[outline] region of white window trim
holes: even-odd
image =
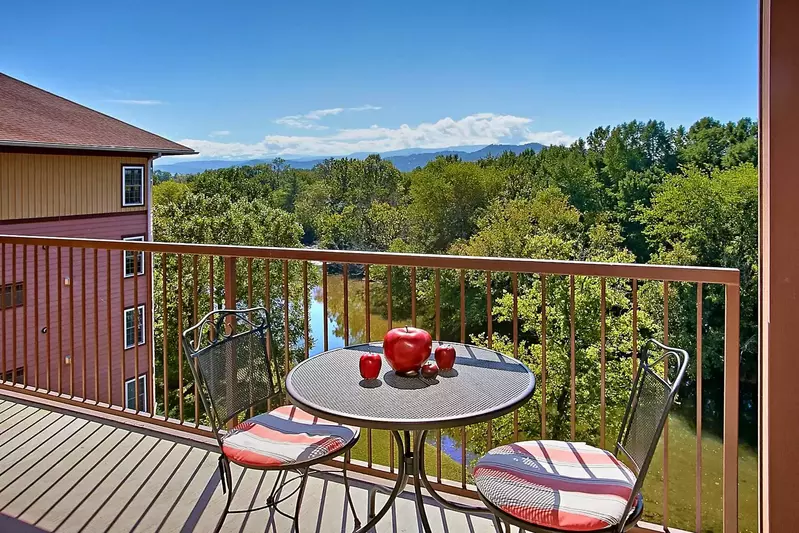
[[[122,206],[124,207],[145,206],[145,170],[143,165],[122,165],[121,184]],[[128,169],[137,169],[141,170],[141,186],[142,192],[141,196],[142,200],[138,203],[127,203],[125,197],[125,171]]]
[[[130,319],[134,322],[131,326],[135,328],[135,318],[133,313],[134,307],[125,308],[124,315],[125,330],[123,333],[125,341],[125,350],[135,348],[135,344],[128,344],[127,333],[129,327],[128,314],[130,311]],[[144,327],[145,321],[145,305],[143,304],[138,305],[139,311],[139,323],[142,333],[138,345],[144,345],[146,342],[146,327]]]
[[[139,393],[143,393],[143,401],[144,405],[139,405],[138,411],[141,412],[147,411],[147,375],[143,374],[138,376],[139,384]],[[135,398],[134,400],[133,407],[128,407],[129,402],[132,398],[129,396],[128,389],[129,384],[134,383],[134,390],[133,394],[135,395],[135,380],[138,378],[131,378],[125,381],[125,393],[124,404],[125,408],[135,410]]]
[[[127,266],[128,254],[137,254],[141,256],[141,259],[138,263],[139,270],[138,274],[139,276],[144,275],[145,271],[145,265],[144,252],[129,251],[125,251],[124,264],[123,268],[125,269],[124,276],[126,278],[130,278],[134,276],[134,272],[128,273]],[[146,239],[144,235],[138,236],[126,237],[121,240],[125,241],[145,242]]]

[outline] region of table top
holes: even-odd
[[[450,343],[456,350],[456,361],[453,370],[440,372],[436,378],[402,377],[395,374],[383,355],[382,341],[330,350],[299,363],[287,376],[286,389],[292,403],[314,415],[336,422],[367,428],[401,430],[450,428],[482,422],[510,412],[530,399],[535,388],[535,378],[528,368],[518,360],[489,349],[464,344]],[[362,380],[359,371],[359,358],[365,352],[379,353],[383,359],[381,374],[377,380]],[[434,348],[444,343],[433,342]]]

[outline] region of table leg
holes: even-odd
[[[425,442],[427,431],[420,431],[416,444],[415,454],[418,458],[418,468],[415,469],[416,474],[424,487],[435,501],[445,508],[463,513],[483,515],[493,517],[493,514],[484,507],[478,507],[461,504],[444,499],[432,486],[426,475],[424,461]]]
[[[413,462],[413,452],[409,442],[407,446],[403,444],[403,439],[397,431],[392,431],[401,459],[398,464],[397,479],[394,487],[388,495],[388,499],[381,509],[376,513],[374,513],[376,492],[384,490],[382,487],[374,486],[369,490],[369,510],[367,523],[355,531],[355,533],[365,533],[371,531],[374,527],[385,515],[390,509],[398,496],[406,486],[407,482],[408,470],[412,472]],[[408,438],[408,434],[406,431],[406,441]]]

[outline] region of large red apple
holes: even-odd
[[[440,370],[448,370],[453,368],[454,366],[456,356],[456,352],[454,347],[448,344],[437,346],[435,352],[435,359]]]
[[[361,355],[359,362],[359,368],[361,376],[365,379],[370,380],[376,379],[379,375],[382,364],[382,359],[378,353],[365,353]]]
[[[421,329],[405,326],[407,327],[391,329],[385,336],[383,343],[384,354],[388,362],[396,373],[406,375],[414,375],[418,374],[420,367],[430,356],[432,345],[432,338],[429,333]]]

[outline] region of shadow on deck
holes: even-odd
[[[156,432],[117,424],[111,425],[96,417],[47,409],[0,396],[0,531],[7,533],[74,532],[211,532],[223,508],[224,499],[217,472],[217,452]],[[339,472],[325,469],[314,473],[308,483],[301,514],[300,529],[303,533],[345,533],[353,530],[353,518],[346,505]],[[446,533],[481,533],[494,531],[491,522],[484,518],[443,510],[430,500],[427,509],[433,530]],[[233,514],[228,517],[223,532],[290,533],[292,522],[269,509],[248,514]],[[234,508],[261,505],[266,498],[275,474],[238,469],[234,471],[234,482],[237,486]],[[411,494],[406,492],[375,530],[381,532],[421,532]],[[365,521],[367,492],[371,479],[357,476],[353,484],[353,497],[361,518]],[[284,504],[292,511],[296,499],[292,498]]]

